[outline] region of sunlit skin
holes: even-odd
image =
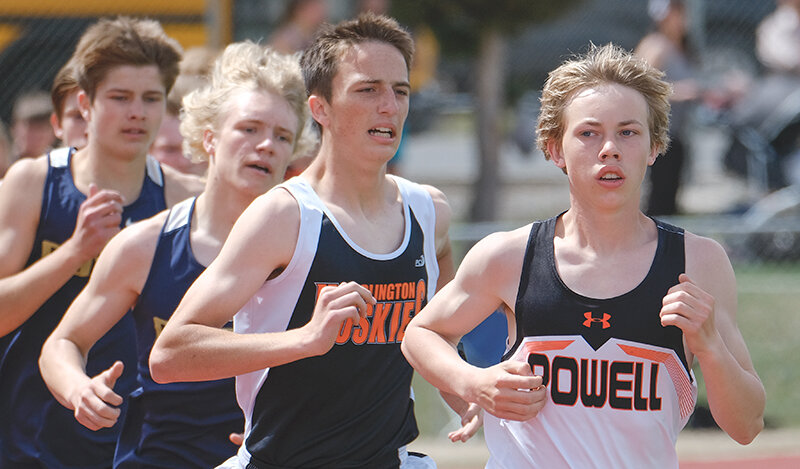
[[[648,166],[654,163],[659,149],[652,148],[648,125],[648,109],[644,97],[633,89],[617,84],[606,84],[596,87],[583,89],[577,93],[564,111],[565,130],[559,146],[552,143],[549,147],[554,163],[566,171],[570,182],[572,207],[581,210],[583,204],[588,204],[587,209],[603,211],[638,207],[642,183]]]
[[[348,151],[352,147],[376,163],[382,165],[393,157],[400,143],[403,126],[408,113],[410,88],[408,80],[408,72],[402,54],[395,48],[385,43],[367,42],[352,47],[346,51],[333,81],[331,103],[325,103],[322,115],[317,116],[337,137],[334,151]]]
[[[158,68],[154,65],[137,66],[124,65],[111,69],[97,87],[93,101],[82,90],[79,95],[79,101],[82,113],[88,124],[89,139],[94,139],[99,150],[135,159],[147,151],[159,129],[165,110],[165,99],[166,91]]]
[[[283,181],[284,174],[294,147],[298,119],[287,101],[274,93],[262,91],[253,91],[241,89],[235,92],[229,99],[230,110],[219,125],[219,130],[215,135],[207,131],[204,137],[204,145],[212,160],[219,150],[229,156],[223,161],[213,161],[217,166],[215,173],[209,178],[225,178],[240,191],[255,197],[263,193],[269,188]]]

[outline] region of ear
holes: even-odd
[[[50,116],[50,123],[53,128],[55,136],[60,140],[63,140],[63,129],[60,124],[59,120],[55,112],[52,112]]]
[[[77,95],[79,109],[81,114],[85,121],[89,122],[91,115],[91,101],[85,91],[80,88]]]
[[[327,127],[330,121],[329,114],[329,104],[323,97],[316,95],[311,95],[308,99],[308,104],[310,109],[311,117],[323,127]]]
[[[560,142],[555,139],[551,139],[547,141],[547,149],[551,159],[556,166],[560,168],[566,173],[566,163]]]
[[[657,146],[653,146],[655,147],[651,148],[650,153],[648,156],[647,160],[647,164],[648,166],[652,166],[655,162],[658,157],[661,153],[661,148]]]
[[[205,151],[211,159],[215,154],[215,150],[216,140],[213,131],[209,129],[205,129],[203,133],[203,139],[202,143]]]

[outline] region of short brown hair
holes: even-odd
[[[55,77],[51,89],[51,99],[53,106],[53,111],[60,123],[63,116],[65,102],[69,94],[80,88],[75,73],[73,60],[69,60],[58,72]]]
[[[153,20],[118,17],[114,19],[102,19],[87,29],[80,39],[73,56],[75,62],[77,82],[93,101],[97,87],[112,68],[124,65],[142,66],[153,65],[158,67],[165,90],[165,94],[169,92],[178,74],[182,50],[177,41],[167,36],[158,22]]]
[[[551,158],[546,146],[549,140],[559,141],[563,137],[564,127],[564,112],[573,97],[581,90],[599,85],[614,83],[634,89],[644,97],[648,108],[648,124],[652,148],[658,148],[660,152],[665,152],[669,144],[669,124],[671,85],[665,81],[663,72],[649,65],[646,61],[619,47],[610,43],[601,47],[591,44],[587,53],[567,61],[550,73],[542,91],[540,111],[537,128],[537,144],[547,160]]]
[[[332,97],[332,81],[338,70],[338,62],[346,48],[361,43],[373,41],[386,43],[396,48],[403,55],[408,71],[413,61],[414,45],[411,35],[393,19],[386,16],[369,13],[364,13],[353,19],[344,21],[335,25],[325,24],[319,30],[312,45],[304,51],[300,60],[307,93],[316,94],[330,101]]]

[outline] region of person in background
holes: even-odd
[[[45,91],[28,91],[20,95],[15,101],[12,112],[11,134],[13,149],[13,161],[25,158],[31,158],[41,156],[47,152],[56,142],[56,138],[49,120],[53,110],[50,97]]]
[[[674,91],[671,97],[672,111],[670,119],[670,145],[650,170],[650,188],[647,198],[645,213],[652,215],[675,215],[680,212],[678,197],[688,154],[688,148],[685,135],[693,104],[700,96],[699,86],[695,78],[696,73],[688,46],[688,35],[686,7],[683,0],[649,0],[648,10],[655,29],[639,41],[634,53],[643,58],[652,66],[663,71],[665,75],[665,79],[671,83]]]
[[[50,121],[55,135],[64,146],[80,149],[87,145],[87,124],[81,113],[78,101],[79,86],[75,72],[75,66],[72,61],[68,61],[55,76],[51,90],[51,101],[53,106]]]
[[[80,293],[42,349],[40,364],[43,378],[58,401],[74,412],[78,421],[91,430],[115,425],[121,413],[117,407],[125,400],[130,401],[115,455],[115,468],[163,467],[198,468],[214,467],[235,454],[237,448],[227,440],[230,434],[244,429],[243,415],[236,401],[233,379],[184,383],[156,384],[149,375],[148,359],[152,345],[189,286],[217,254],[237,217],[255,198],[283,180],[283,172],[293,154],[309,146],[303,132],[307,114],[305,89],[297,60],[252,43],[236,43],[228,46],[220,57],[210,85],[190,93],[184,99],[185,114],[180,127],[187,153],[210,162],[205,191],[154,217],[125,229],[104,248],[86,288]],[[85,356],[94,344],[131,309],[137,325],[138,355],[137,390],[129,397],[114,392],[113,384],[122,362],[94,377],[85,374]]]
[[[107,242],[123,227],[153,215],[203,189],[201,181],[161,166],[146,154],[163,118],[166,97],[177,75],[181,48],[155,21],[119,18],[99,20],[84,31],[73,55],[79,87],[78,100],[81,113],[87,123],[87,145],[80,150],[64,147],[39,157],[19,160],[10,168],[0,188],[0,298],[0,416],[0,467],[70,467],[83,468],[111,466],[120,425],[94,432],[80,425],[69,410],[60,405],[48,391],[39,372],[38,359],[43,343],[87,281],[97,257]],[[135,388],[136,345],[133,318],[126,316],[88,352],[87,373],[93,376],[112,366],[116,359],[131,364],[117,381],[117,389],[125,395]]]
[[[5,124],[0,120],[0,184],[8,168],[12,162],[12,145]]]
[[[317,30],[328,18],[328,6],[326,0],[289,0],[285,11],[276,29],[268,39],[268,44],[279,52],[289,54],[301,52],[312,43]]]

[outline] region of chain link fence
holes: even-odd
[[[85,28],[99,17],[123,14],[159,19],[168,34],[179,40],[184,48],[204,45],[219,46],[234,40],[250,39],[265,41],[289,0],[145,0],[108,2],[104,0],[1,0],[0,8],[0,120],[10,127],[13,104],[20,95],[33,90],[49,91],[54,75],[67,59]],[[800,197],[795,185],[787,183],[787,187],[770,187],[759,174],[767,172],[776,155],[768,134],[756,126],[733,129],[725,110],[707,109],[697,117],[699,125],[721,129],[731,147],[739,145],[739,177],[753,194],[747,206],[734,215],[703,217],[703,221],[687,221],[690,229],[719,238],[737,259],[752,261],[797,262],[800,258]],[[585,0],[580,6],[552,22],[528,28],[508,41],[508,101],[525,141],[531,141],[537,106],[536,95],[549,71],[572,53],[584,51],[589,41],[599,44],[613,42],[632,50],[651,27],[647,0]],[[701,81],[712,86],[734,72],[756,83],[764,72],[755,55],[755,29],[765,16],[776,8],[776,0],[685,0],[688,12],[691,44],[701,71]],[[436,112],[447,114],[449,105],[458,107],[458,113],[469,107],[474,75],[470,58],[441,57],[438,73],[441,91]],[[333,21],[353,13],[359,3],[355,0],[329,0],[329,11]],[[788,138],[794,149],[798,135],[791,133]],[[787,126],[800,121],[789,118]],[[722,161],[722,171],[731,172]],[[722,147],[722,154],[734,151]]]

